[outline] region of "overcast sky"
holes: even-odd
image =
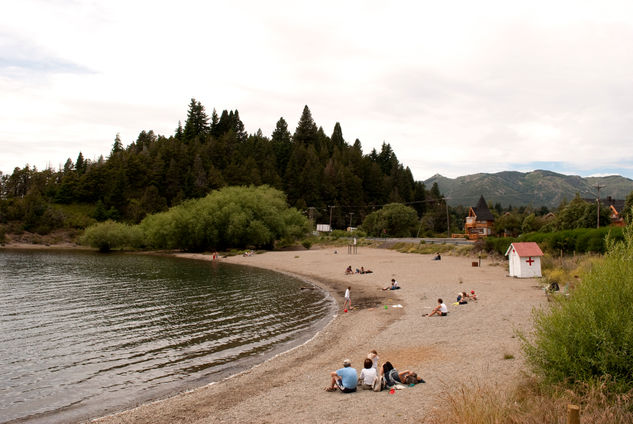
[[[416,180],[426,179],[437,173],[450,177],[482,172],[548,170],[581,176],[619,174],[633,179],[633,2],[583,1],[309,1],[146,1],[0,0],[0,172],[11,173],[16,166],[59,167],[69,157],[75,160],[80,150],[88,160],[107,155],[118,132],[125,146],[134,141],[142,129],[169,136],[173,133],[180,119],[184,122],[189,101],[194,96],[208,110],[238,109],[249,134],[260,129],[269,137],[280,117],[284,117],[293,133],[304,106],[308,105],[317,124],[329,135],[338,121],[348,144],[360,138],[365,154],[389,142],[401,162],[410,167]]]

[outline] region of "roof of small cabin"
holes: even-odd
[[[513,248],[515,250],[519,257],[528,257],[543,256],[543,253],[540,248],[536,242],[516,242],[511,244],[505,254],[507,257]]]
[[[472,209],[477,218],[478,221],[494,221],[494,217],[488,207],[482,194],[476,206],[472,207]]]

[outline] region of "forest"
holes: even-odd
[[[139,223],[146,215],[164,211],[189,199],[201,198],[214,190],[229,186],[267,185],[284,192],[290,205],[305,213],[314,222],[332,223],[333,229],[359,225],[367,214],[387,203],[411,204],[419,216],[435,213],[443,218],[433,221],[431,231],[446,231],[445,207],[437,186],[428,191],[423,183],[414,180],[409,168],[401,164],[388,143],[383,143],[380,151],[373,150],[368,154],[363,153],[361,142],[357,139],[351,144],[344,139],[341,125],[336,123],[330,136],[314,122],[309,107],[305,106],[295,130],[292,134],[285,119],[280,117],[271,136],[267,137],[259,130],[250,135],[246,132],[238,111],[223,111],[219,116],[214,109],[210,117],[201,103],[191,98],[184,126],[179,122],[173,136],[156,135],[152,130],[141,131],[136,140],[125,146],[117,133],[107,158],[87,159],[79,152],[75,160],[68,159],[62,169],[16,168],[11,175],[0,175],[0,223],[21,222],[24,230],[42,233],[67,226],[84,227],[95,221],[113,220],[133,224]]]

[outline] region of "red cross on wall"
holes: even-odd
[[[530,256],[527,261],[526,259],[526,261],[529,265],[530,267],[534,261],[535,262]]]

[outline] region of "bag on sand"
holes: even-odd
[[[380,377],[377,376],[374,381],[372,389],[373,389],[373,391],[377,392],[381,391],[384,384],[383,382],[384,378],[385,377],[380,376]]]

